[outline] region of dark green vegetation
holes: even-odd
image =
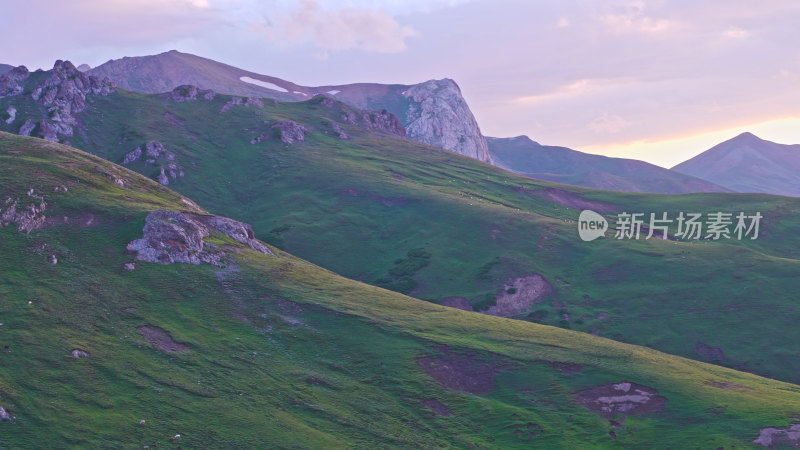
[[[162,142],[185,170],[185,177],[169,185],[213,212],[251,223],[258,237],[348,278],[385,286],[435,303],[446,297],[464,297],[479,311],[493,305],[509,280],[536,273],[546,277],[553,290],[533,304],[526,319],[591,333],[692,358],[704,359],[790,382],[799,382],[800,362],[791,343],[800,341],[800,329],[793,324],[798,314],[800,227],[800,204],[796,199],[764,195],[727,194],[657,195],[605,192],[540,182],[507,173],[468,158],[396,137],[367,131],[341,122],[342,105],[326,106],[318,99],[302,103],[265,103],[264,108],[237,106],[220,115],[220,109],[231,97],[176,103],[159,96],[147,96],[120,91],[107,97],[87,96],[88,110],[81,115],[83,131],[71,138],[73,145],[119,163],[126,153],[152,139]],[[587,244],[577,238],[575,219],[583,208],[592,208],[612,217],[615,211],[669,213],[686,212],[762,212],[762,237],[754,241],[691,242],[598,240]],[[285,144],[275,137],[272,123],[289,118],[310,128],[304,143]],[[19,111],[15,127],[37,106],[30,98],[13,97],[0,100],[0,110],[13,101]],[[153,179],[163,159],[150,166],[140,159],[129,167]],[[341,141],[332,130],[331,121],[338,121],[353,139]],[[409,260],[409,253],[418,249],[430,257]],[[262,134],[270,137],[254,145],[249,142]]]
[[[588,447],[746,448],[765,426],[786,426],[800,410],[800,387],[573,331],[445,308],[344,278],[278,250],[276,257],[255,253],[232,240],[214,235],[215,244],[227,247],[235,263],[226,267],[137,263],[134,272],[121,269],[131,258],[124,245],[140,236],[146,214],[153,209],[194,210],[190,202],[151,181],[92,156],[55,144],[0,133],[0,195],[19,200],[19,208],[41,202],[25,193],[44,196],[50,221],[28,234],[11,225],[0,231],[0,402],[17,419],[0,423],[0,447],[120,447],[249,448],[300,447],[453,446],[573,448]],[[667,402],[643,415],[603,417],[578,404],[573,394],[584,389],[627,380],[656,390]],[[148,325],[165,329],[183,352],[169,353],[144,339],[137,328]],[[428,254],[413,246],[403,258],[425,258]],[[70,358],[73,349],[85,350],[90,356]],[[166,439],[177,434],[182,438],[171,443]]]

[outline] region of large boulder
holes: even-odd
[[[260,253],[273,254],[266,245],[255,239],[252,228],[248,225],[228,218],[161,210],[151,212],[145,220],[142,238],[128,243],[127,249],[136,254],[135,259],[154,263],[165,264],[179,263],[194,264],[208,263],[219,266],[225,265],[226,254],[221,248],[203,241],[215,231],[224,234]]]

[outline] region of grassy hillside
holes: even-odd
[[[274,256],[254,252],[221,235],[208,238],[228,250],[234,262],[225,267],[137,263],[133,272],[121,268],[133,258],[124,250],[127,243],[141,236],[145,216],[154,209],[202,212],[191,201],[136,174],[62,145],[0,133],[0,195],[18,200],[18,208],[46,203],[44,227],[25,234],[12,225],[0,230],[0,403],[16,420],[0,422],[0,447],[182,447],[189,448],[444,446],[581,448],[592,447],[749,447],[764,426],[787,426],[800,408],[800,387],[573,331],[446,308],[350,280],[277,250]],[[602,416],[579,404],[589,388],[627,381],[656,391],[661,401],[643,414]],[[158,341],[146,340],[140,327],[164,330]],[[69,355],[78,348],[89,355],[76,359]]]
[[[539,274],[551,288],[525,309],[520,318],[590,333],[753,372],[786,381],[799,382],[800,364],[790,343],[800,340],[800,330],[796,326],[800,238],[799,203],[795,199],[765,195],[703,194],[675,196],[606,192],[536,181],[509,173],[456,154],[343,123],[341,105],[326,106],[318,99],[301,103],[266,103],[264,107],[236,106],[220,114],[229,97],[177,103],[159,96],[145,96],[121,91],[106,97],[88,96],[89,109],[81,116],[83,130],[70,139],[74,145],[115,162],[122,162],[125,154],[153,139],[163,143],[186,173],[168,186],[196,200],[208,210],[251,223],[259,238],[341,275],[438,303],[459,296],[478,310],[487,310],[512,289],[516,280]],[[762,235],[758,240],[709,242],[629,241],[602,239],[587,244],[578,239],[575,221],[581,208],[597,209],[612,218],[619,211],[654,213],[700,212],[763,213]],[[293,120],[309,128],[303,143],[283,144],[271,126],[280,120]],[[39,107],[28,97],[0,98],[0,110],[13,101],[19,111],[13,129]],[[161,159],[150,165],[140,159],[128,167],[154,179],[169,161]],[[339,140],[331,123],[336,120],[352,139]],[[255,144],[249,143],[260,136],[268,136]]]

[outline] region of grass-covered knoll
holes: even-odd
[[[787,426],[800,409],[799,387],[561,328],[475,314],[433,304],[344,278],[276,249],[276,256],[258,254],[230,239],[214,236],[214,243],[228,248],[236,263],[223,268],[206,265],[162,265],[137,262],[135,271],[122,270],[132,259],[124,245],[140,236],[145,216],[153,209],[195,210],[188,201],[153,182],[81,152],[39,140],[0,134],[1,195],[24,200],[30,188],[46,199],[48,216],[59,218],[28,234],[9,226],[0,230],[0,404],[17,419],[0,423],[0,447],[162,447],[206,448],[475,446],[505,448],[537,446],[548,448],[627,447],[749,447],[763,426]],[[658,410],[628,417],[602,417],[576,402],[573,392],[623,380],[656,389],[667,401]],[[159,343],[149,343],[138,329],[158,327],[170,334]],[[69,355],[78,348],[90,355],[76,359]],[[439,382],[422,370],[424,366],[437,375]],[[415,250],[406,257],[425,258]],[[172,353],[159,349],[159,345],[180,351]],[[113,181],[123,177],[124,188]]]
[[[230,97],[176,103],[161,96],[146,96],[120,91],[107,97],[87,96],[89,107],[81,116],[83,130],[70,139],[74,145],[117,163],[122,162],[125,154],[153,139],[163,143],[186,174],[169,185],[213,212],[251,223],[259,238],[341,275],[434,302],[460,296],[478,310],[491,307],[510,280],[540,273],[553,288],[529,308],[526,319],[592,333],[693,358],[699,358],[797,383],[800,364],[790,343],[800,340],[800,330],[793,322],[798,313],[800,228],[798,200],[783,197],[739,194],[654,195],[598,191],[530,180],[446,151],[347,124],[341,118],[344,106],[327,107],[318,99],[300,103],[265,102],[264,108],[240,105],[219,113]],[[668,213],[674,218],[678,212],[762,212],[762,236],[756,241],[691,242],[598,240],[587,244],[578,239],[575,221],[582,208],[592,208],[613,216],[616,211]],[[287,145],[275,137],[272,125],[281,120],[293,120],[309,128],[305,142]],[[16,127],[35,106],[28,97],[0,98],[0,108],[13,101],[19,111]],[[127,167],[155,179],[168,160],[148,164],[141,158]],[[339,140],[331,122],[337,122],[352,139]],[[415,251],[424,252],[425,258],[410,256]],[[269,137],[251,145],[262,134]]]

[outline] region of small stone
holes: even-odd
[[[0,407],[0,422],[11,420],[12,416],[1,406]]]
[[[143,420],[140,420],[139,424],[141,425],[145,425],[146,421],[147,420],[141,419]]]
[[[124,270],[126,270],[130,271],[135,270],[135,263],[131,263],[133,262],[129,263],[125,263],[123,266]]]
[[[54,265],[58,263],[58,260],[56,256],[54,255],[50,255],[50,259],[49,257],[51,264],[53,264]]]
[[[80,349],[73,349],[71,353],[71,357],[74,358],[78,359],[84,357],[88,357],[89,353]]]

